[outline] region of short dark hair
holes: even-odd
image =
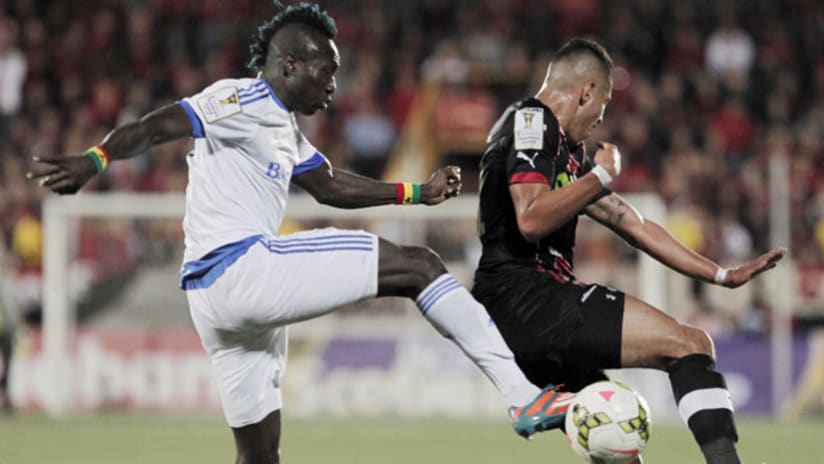
[[[252,70],[259,70],[265,65],[270,41],[275,34],[286,25],[294,23],[304,24],[317,30],[330,39],[334,39],[338,33],[335,21],[325,10],[321,10],[318,4],[302,2],[298,6],[290,5],[277,14],[270,20],[258,27],[257,31],[253,36],[253,41],[249,48],[252,56],[246,66]],[[279,1],[275,1],[276,6],[283,8]]]
[[[575,57],[581,54],[588,54],[595,57],[601,65],[603,71],[610,81],[612,81],[614,70],[614,64],[611,57],[604,47],[592,39],[582,38],[573,38],[556,51],[552,58],[552,62]]]

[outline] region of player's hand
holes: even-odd
[[[787,248],[781,247],[772,250],[748,262],[729,270],[723,286],[730,288],[736,288],[741,286],[753,279],[754,277],[763,272],[774,268],[787,252]]]
[[[603,167],[608,172],[610,176],[614,178],[620,174],[621,170],[621,154],[616,145],[608,143],[602,141],[597,144],[598,149],[594,156],[594,163]]]
[[[433,173],[428,182],[422,185],[421,190],[421,203],[428,205],[436,205],[441,203],[448,199],[459,195],[462,185],[460,168],[456,166],[448,166],[439,169]]]
[[[34,157],[33,161],[40,163],[25,175],[30,179],[39,179],[40,186],[59,194],[74,194],[88,182],[98,172],[95,163],[89,156],[82,155],[80,156],[54,157]]]

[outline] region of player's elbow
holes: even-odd
[[[543,224],[538,221],[531,218],[521,216],[523,217],[518,218],[518,227],[521,234],[527,242],[536,242],[545,236],[547,233]]]
[[[334,192],[328,189],[322,188],[318,188],[309,191],[312,197],[319,203],[323,205],[336,207],[336,201],[335,201],[337,197]]]

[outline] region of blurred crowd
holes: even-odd
[[[440,86],[444,111],[434,115],[443,160],[457,160],[470,169],[477,164],[484,135],[467,144],[460,131],[485,132],[500,112],[513,101],[536,93],[552,51],[574,35],[592,36],[605,45],[616,62],[614,99],[593,138],[616,142],[625,157],[625,170],[614,187],[620,192],[658,191],[669,205],[671,230],[691,247],[725,263],[735,263],[769,248],[769,160],[784,157],[790,165],[792,253],[801,275],[799,287],[807,300],[824,300],[824,145],[824,3],[813,0],[408,0],[347,0],[321,3],[337,20],[342,60],[335,103],[329,112],[300,120],[305,133],[335,164],[371,176],[382,176],[424,85]],[[219,78],[246,76],[247,46],[256,27],[276,11],[269,0],[0,0],[0,235],[4,237],[6,269],[18,276],[37,275],[41,265],[40,205],[45,194],[23,177],[33,157],[80,154],[118,123],[130,121],[153,108],[193,94]],[[89,188],[102,191],[182,191],[186,184],[185,153],[192,142],[185,140],[154,148],[131,162],[116,163]],[[95,223],[81,228],[78,257],[94,263],[100,276],[131,266],[140,247],[116,247],[137,232]],[[36,286],[24,299],[38,300]]]

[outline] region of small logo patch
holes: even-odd
[[[516,155],[516,159],[521,159],[529,163],[530,166],[534,169],[536,169],[535,160],[538,157],[539,153],[536,153],[531,157],[521,151],[519,151]]]
[[[524,108],[516,111],[514,125],[514,148],[517,150],[539,150],[543,149],[544,127],[544,111],[540,108]]]
[[[201,97],[197,100],[197,104],[205,118],[207,123],[213,123],[219,120],[242,112],[236,87],[227,87],[215,91]]]

